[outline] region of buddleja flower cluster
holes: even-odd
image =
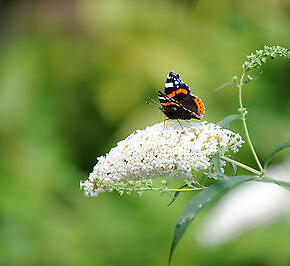
[[[265,44],[264,49],[256,50],[256,52],[248,56],[246,56],[246,60],[243,64],[242,67],[244,72],[248,71],[252,69],[260,67],[264,64],[266,63],[267,59],[269,57],[273,59],[278,56],[283,57],[290,57],[290,54],[288,49],[277,45],[278,46],[266,46]]]
[[[118,143],[106,156],[99,157],[98,161],[88,179],[80,184],[82,188],[87,196],[96,196],[99,192],[116,190],[122,193],[125,191],[141,191],[143,186],[149,188],[152,184],[151,178],[165,176],[175,170],[181,170],[184,176],[191,176],[192,171],[209,171],[213,166],[212,159],[212,155],[218,152],[222,154],[230,150],[237,152],[243,141],[240,135],[229,130],[214,124],[205,122],[200,123],[184,121],[179,124],[173,121],[156,124],[145,129],[137,131]]]

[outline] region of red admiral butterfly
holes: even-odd
[[[178,74],[174,72],[170,72],[167,77],[164,93],[159,91],[158,96],[160,102],[162,106],[160,109],[169,119],[182,119],[189,120],[193,118],[200,120],[205,112],[205,108],[203,103],[201,99],[196,96],[191,95],[191,91],[189,87],[181,80]]]

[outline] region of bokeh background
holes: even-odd
[[[221,120],[224,116],[237,113],[237,90],[229,85],[220,91],[214,90],[240,72],[245,55],[268,44],[290,47],[290,4],[288,0],[263,0],[251,1],[223,0],[219,1],[201,0],[196,1],[134,0],[46,0],[32,1],[1,0],[0,5],[0,250],[0,265],[167,265],[168,254],[174,226],[180,213],[191,196],[190,194],[183,195],[172,207],[167,207],[168,197],[149,192],[141,197],[134,195],[120,197],[114,193],[105,193],[96,198],[85,198],[79,188],[79,182],[91,172],[97,157],[106,153],[119,141],[135,130],[164,120],[164,116],[156,106],[144,104],[149,96],[157,100],[157,91],[163,88],[167,73],[172,70],[180,73],[182,78],[205,103],[207,110],[205,120],[213,122]],[[289,225],[287,216],[269,224],[249,231],[227,243],[211,248],[199,245],[196,240],[201,225],[206,216],[205,211],[192,225],[178,247],[173,261],[175,265],[289,265]],[[269,150],[281,142],[289,139],[290,118],[290,62],[284,59],[277,59],[266,65],[263,76],[248,86],[245,91],[245,104],[249,111],[249,129],[260,157],[264,158]],[[246,144],[240,151],[239,159],[255,167]],[[276,155],[272,162],[278,164],[290,156],[289,151],[284,151]],[[238,120],[232,124],[242,133],[241,126]]]

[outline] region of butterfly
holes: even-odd
[[[200,120],[203,116],[205,112],[205,107],[202,101],[199,97],[192,95],[189,86],[183,82],[180,78],[178,74],[172,71],[168,74],[165,85],[165,89],[164,93],[159,90],[158,97],[162,107],[158,108],[170,119],[183,119],[185,120],[196,119]]]

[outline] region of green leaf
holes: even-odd
[[[237,165],[233,163],[231,163],[231,164],[233,171],[233,175],[236,176],[237,174]]]
[[[175,201],[181,192],[182,191],[176,191],[174,194],[173,198],[172,199],[168,205],[168,207]],[[179,189],[187,188],[189,186],[186,184],[178,188]]]
[[[226,117],[222,120],[217,123],[219,125],[224,128],[228,129],[232,129],[230,127],[230,123],[234,120],[241,119],[242,117],[242,115],[240,114],[233,114],[235,115],[231,115]]]
[[[236,176],[237,174],[237,165],[235,163],[231,162],[231,164],[233,171],[233,176]],[[227,155],[227,157],[231,158],[231,155]]]
[[[217,91],[228,85],[232,85],[234,83],[230,82],[226,82],[219,87],[215,89]]]
[[[175,176],[181,172],[183,171],[180,170],[175,170],[171,172],[171,173],[164,177],[164,178],[166,181],[166,185],[168,185],[175,177]]]
[[[204,187],[208,187],[217,182],[219,180],[215,178],[210,176],[209,172],[206,176],[204,173],[203,177],[202,175],[198,181],[199,184]]]
[[[244,182],[254,179],[254,176],[236,176],[232,177],[228,177],[228,178],[215,183],[214,184],[198,193],[188,204],[181,214],[176,225],[173,240],[171,244],[169,259],[169,264],[170,264],[172,257],[174,251],[178,243],[191,222],[201,210],[209,205],[227,193],[231,189],[236,186]]]
[[[205,173],[194,176],[194,178],[198,185],[204,187],[208,187],[214,183],[215,183],[219,180],[215,178],[217,177],[216,176],[214,177],[209,176],[209,173],[205,174],[203,174]]]
[[[288,190],[290,190],[290,183],[283,181],[276,180],[271,178],[265,177],[267,178],[256,178],[255,181],[261,182],[272,183],[276,184]]]
[[[212,160],[213,160],[214,170],[216,175],[220,177],[223,176],[224,176],[223,169],[222,171],[221,161],[219,153],[215,153],[217,154],[214,154]]]
[[[268,165],[269,161],[270,161],[274,154],[290,146],[290,140],[289,140],[287,141],[286,141],[278,145],[273,149],[270,152],[267,156],[264,163],[264,167],[265,169]]]

